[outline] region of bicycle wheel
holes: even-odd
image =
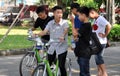
[[[42,65],[38,65],[35,69],[32,74],[32,76],[47,76],[45,65],[44,64]]]
[[[20,76],[30,76],[32,73],[34,69],[37,65],[37,61],[35,55],[35,53],[33,52],[27,52],[23,57],[20,62],[19,69]]]
[[[66,59],[66,64],[65,65],[67,73],[67,76],[72,76],[71,65],[71,59],[67,58]]]

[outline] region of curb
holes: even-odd
[[[0,50],[0,56],[4,56],[15,55],[25,54],[27,51],[31,51],[33,49],[31,48],[27,48],[23,49],[18,49],[6,50]],[[112,45],[109,47],[116,47],[120,46],[120,42],[111,42],[110,44]],[[69,49],[70,51],[70,48]]]
[[[111,47],[113,47],[120,46],[120,42],[110,42]]]
[[[24,49],[18,49],[6,50],[0,50],[0,56],[4,56],[15,55],[25,54],[26,52],[32,50],[32,48],[26,48]]]

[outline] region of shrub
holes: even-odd
[[[69,28],[69,30],[68,35],[71,36],[72,34],[72,25],[70,21],[71,20],[68,20]]]
[[[120,25],[116,24],[115,24],[112,29],[109,35],[108,34],[108,39],[112,41],[120,41]]]

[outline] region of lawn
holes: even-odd
[[[16,26],[18,27],[13,27],[9,34],[8,35],[4,40],[1,44],[0,42],[0,50],[13,49],[26,48],[32,47],[33,43],[33,42],[27,40],[27,30],[31,27],[22,27],[18,26],[20,27]],[[2,38],[8,29],[8,26],[0,26],[0,40]]]
[[[27,33],[27,32],[30,27],[29,27],[15,26],[17,27],[13,27],[11,31],[10,31],[8,35],[4,40],[1,44],[0,42],[0,50],[15,49],[28,48],[32,47],[34,43],[31,41],[27,40],[27,36],[28,38]],[[0,26],[0,40],[2,38],[7,31],[9,27],[10,26]],[[68,39],[68,43],[70,46],[70,35]],[[34,32],[37,32],[39,31],[39,29],[36,31]]]

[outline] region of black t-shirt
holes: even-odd
[[[80,39],[76,42],[76,46],[75,51],[74,51],[76,56],[83,57],[90,57],[88,55],[88,51],[90,51],[86,49],[90,46],[89,40],[90,42],[90,38],[92,31],[91,23],[83,23],[78,32],[79,32],[79,36],[77,37]]]
[[[53,19],[53,17],[51,17],[47,16],[47,18],[43,20],[44,19],[38,18],[37,19],[34,25],[34,28],[38,28],[39,27],[43,30],[44,30],[49,21]],[[42,36],[42,39],[49,41],[50,37],[49,35],[44,35],[46,36]]]

